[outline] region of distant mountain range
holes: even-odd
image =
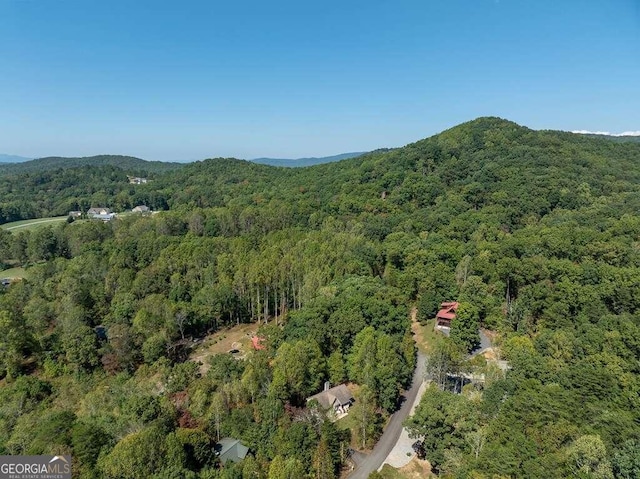
[[[302,167],[334,162],[361,156],[367,152],[353,152],[351,153],[345,153],[332,156],[322,157],[314,157],[294,159],[259,158],[248,160],[255,163],[283,167]]]
[[[116,155],[101,155],[89,157],[49,157],[34,159],[14,155],[0,154],[0,169],[4,172],[14,172],[18,173],[30,171],[37,171],[84,166],[88,165],[99,166],[111,165],[120,167],[137,168],[145,170],[162,171],[178,168],[193,161],[177,162],[148,161],[133,157]],[[260,164],[283,167],[301,167],[333,162],[358,157],[367,152],[352,152],[324,157],[313,157],[294,159],[283,159],[262,157],[248,161]]]
[[[48,157],[36,159],[0,153],[0,173],[18,173],[50,170],[60,168],[71,168],[91,165],[96,166],[104,166],[108,165],[133,170],[158,173],[179,168],[194,161],[174,162],[149,161],[133,157],[116,155],[101,155],[80,158],[70,157]],[[247,161],[259,164],[281,167],[304,167],[334,162],[359,157],[368,153],[390,151],[384,148],[370,152],[356,152],[344,153],[331,156],[290,159],[263,157],[252,159]],[[606,132],[594,132],[581,130],[571,132],[588,137],[606,139],[618,143],[640,143],[640,134],[636,135],[634,131],[622,134],[613,134]]]
[[[32,158],[28,158],[14,155],[2,154],[0,154],[0,163],[20,163],[32,160]]]

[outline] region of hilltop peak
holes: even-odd
[[[488,117],[479,117],[473,120],[456,125],[428,138],[418,141],[412,145],[418,145],[430,141],[437,141],[446,143],[448,146],[465,147],[476,149],[487,146],[487,141],[493,143],[505,141],[512,141],[532,131],[528,128],[512,121],[497,117],[486,116]]]
[[[515,122],[498,117],[488,116],[484,117],[479,117],[473,120],[459,124],[445,131],[466,130],[508,130],[530,131],[530,129]]]

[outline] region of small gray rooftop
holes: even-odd
[[[307,398],[307,402],[315,400],[324,408],[327,409],[333,407],[336,403],[342,406],[350,403],[354,401],[354,399],[350,391],[344,384],[342,384],[326,390]]]
[[[249,450],[249,448],[245,446],[237,439],[226,437],[228,438],[222,438],[214,448],[222,464],[224,464],[228,461],[235,462],[239,462],[245,458]]]

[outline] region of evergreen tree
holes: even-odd
[[[451,323],[450,336],[452,340],[467,352],[471,352],[480,344],[479,331],[479,319],[478,310],[474,305],[465,302],[461,302]]]

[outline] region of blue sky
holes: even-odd
[[[34,157],[52,155],[129,154],[147,159],[188,160],[220,156],[245,158],[318,156],[404,145],[478,116],[497,115],[537,129],[640,131],[640,0],[425,0],[273,1],[0,0],[0,152]]]

